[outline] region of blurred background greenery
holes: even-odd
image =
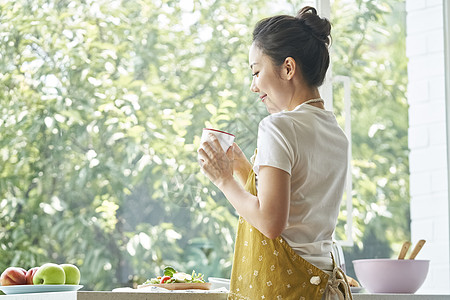
[[[226,277],[230,275],[237,216],[222,194],[199,171],[196,159],[202,127],[214,127],[234,133],[238,144],[249,157],[255,148],[258,122],[267,114],[264,107],[249,90],[251,75],[247,58],[253,26],[260,18],[279,13],[295,14],[304,1],[196,0],[125,1],[121,0],[3,0],[0,7],[0,272],[9,266],[28,268],[48,262],[77,264],[82,271],[82,283],[87,290],[105,290],[142,283],[146,279],[158,275],[166,264],[187,272],[194,270],[207,276]],[[394,256],[402,240],[409,238],[408,108],[406,98],[407,76],[405,46],[405,1],[369,0],[334,0],[332,4],[333,43],[332,50],[333,74],[349,76],[352,82],[352,140],[353,210],[349,212],[343,207],[336,234],[336,239],[345,238],[346,213],[352,213],[354,246],[344,248],[348,274],[354,276],[351,259]],[[334,111],[343,125],[342,88],[336,85],[334,92]]]

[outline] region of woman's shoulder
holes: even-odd
[[[258,134],[260,137],[269,136],[275,136],[282,137],[289,140],[294,139],[302,130],[297,122],[288,115],[282,112],[280,113],[272,114],[266,117],[260,122],[258,130]]]
[[[311,121],[317,117],[316,115],[306,111],[298,110],[293,111],[283,111],[269,115],[262,119],[260,123],[260,127],[266,127],[285,128],[287,129],[297,127],[304,125],[311,124]]]
[[[280,129],[280,130],[292,127],[292,121],[291,117],[290,117],[283,112],[279,112],[281,113],[275,113],[267,116],[260,121],[259,125],[260,129],[263,128],[267,128]]]

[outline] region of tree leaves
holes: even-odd
[[[209,276],[226,277],[230,275],[236,219],[234,210],[219,191],[199,171],[196,152],[202,127],[213,127],[234,133],[241,148],[249,158],[255,149],[258,122],[268,113],[249,89],[251,79],[247,55],[254,23],[262,17],[276,13],[268,1],[251,2],[243,1],[97,1],[15,0],[0,3],[0,201],[0,270],[14,264],[27,268],[49,261],[75,263],[81,268],[82,282],[88,289],[106,290],[143,281],[161,272],[166,264],[187,272],[193,269]],[[353,94],[354,207],[358,212],[355,222],[358,242],[367,232],[390,244],[394,233],[398,236],[408,234],[407,207],[402,203],[408,198],[407,161],[406,65],[397,45],[405,40],[386,35],[388,26],[384,18],[392,14],[383,1],[358,1],[359,12],[335,0],[333,19],[335,38],[333,49],[334,74],[353,76]],[[371,224],[363,224],[368,215],[373,216]],[[385,212],[404,218],[390,219]],[[342,91],[336,89],[335,98],[341,98]],[[340,102],[336,100],[336,112],[342,109]],[[401,14],[388,21],[397,22]],[[404,32],[399,22],[398,34]]]
[[[338,1],[333,4],[334,41],[332,51],[335,60],[333,74],[350,76],[352,80],[352,148],[354,227],[356,247],[344,249],[348,261],[359,258],[388,257],[401,241],[409,238],[409,202],[408,126],[408,109],[406,99],[407,74],[406,70],[404,5],[402,1],[387,2],[373,1],[356,1],[358,5],[357,10],[353,11]],[[339,111],[342,107],[342,89],[336,89],[335,94],[335,105]],[[343,237],[342,225],[345,220],[341,215],[336,235]],[[354,267],[347,263],[347,270],[351,275]]]
[[[28,268],[48,261],[77,263],[80,267],[84,284],[91,289],[110,289],[117,285],[126,285],[128,280],[143,280],[132,275],[157,271],[163,264],[172,263],[182,270],[193,267],[195,256],[182,254],[206,251],[201,263],[203,273],[209,270],[209,276],[229,276],[232,251],[232,239],[236,217],[222,195],[206,179],[197,176],[196,150],[201,129],[208,123],[218,128],[228,128],[238,107],[234,102],[244,102],[247,96],[237,99],[236,85],[241,88],[240,78],[244,78],[240,65],[245,64],[246,54],[237,54],[244,61],[236,60],[236,49],[244,50],[251,21],[245,17],[221,18],[237,13],[240,3],[193,2],[195,7],[201,7],[202,14],[187,11],[176,2],[164,1],[159,4],[128,1],[122,3],[107,1],[64,3],[51,0],[40,0],[32,3],[26,1],[2,2],[1,13],[3,34],[0,48],[1,132],[0,150],[3,165],[0,179],[2,206],[1,247],[10,254],[0,258],[1,270],[13,263]],[[150,237],[150,243],[136,244],[133,256],[126,249],[135,235]],[[213,234],[215,247],[199,247],[192,239],[208,241]],[[64,203],[62,211],[53,209],[52,198]],[[181,237],[174,239],[168,232],[175,232]]]

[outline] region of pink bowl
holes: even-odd
[[[421,286],[425,280],[429,269],[429,260],[416,260],[380,259],[362,259],[353,261],[354,269],[357,277],[363,287],[372,293],[397,293],[414,294]]]

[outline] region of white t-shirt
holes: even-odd
[[[291,175],[291,188],[289,212],[286,228],[281,235],[296,252],[311,263],[322,269],[328,270],[332,268],[330,256],[332,241],[332,235],[335,229],[343,193],[347,171],[347,162],[348,140],[339,126],[333,113],[307,104],[301,104],[291,111],[285,111],[269,115],[260,122],[258,131],[257,152],[254,164],[254,171],[258,176],[260,166],[272,166],[283,170]]]

